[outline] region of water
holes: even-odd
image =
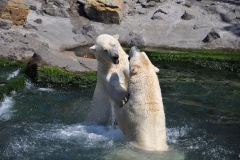
[[[240,151],[240,75],[234,73],[214,71],[204,69],[200,69],[193,66],[187,66],[181,64],[161,64],[159,76],[166,116],[167,140],[170,150],[166,152],[152,152],[142,151],[134,148],[125,143],[125,139],[120,130],[102,126],[90,126],[84,125],[83,121],[91,102],[94,88],[82,89],[75,87],[66,87],[44,88],[37,87],[29,82],[26,82],[25,88],[19,92],[13,93],[11,97],[6,96],[0,104],[0,159],[19,159],[23,160],[28,159],[66,159],[71,160],[80,159],[129,160],[139,160],[154,159],[169,160],[186,159],[217,160],[221,159],[232,160],[239,159]],[[12,72],[17,71],[13,68]]]

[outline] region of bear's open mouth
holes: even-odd
[[[114,65],[115,64],[119,64],[119,60],[113,60]]]
[[[118,57],[113,57],[112,60],[114,64],[119,64],[119,57],[117,56]]]

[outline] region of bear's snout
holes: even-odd
[[[113,56],[112,59],[114,64],[119,64],[119,56],[117,55],[115,56]]]

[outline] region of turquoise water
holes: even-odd
[[[5,96],[4,100],[0,103],[0,159],[19,159],[23,160],[28,159],[49,159],[53,160],[65,159],[69,160],[82,159],[86,160],[101,159],[112,159],[116,160],[129,159],[161,159],[165,160],[186,159],[199,159],[203,160],[215,159],[217,160],[222,159],[231,160],[240,159],[240,75],[235,73],[223,72],[197,68],[186,64],[170,64],[166,63],[160,65],[156,62],[155,64],[160,68],[159,78],[165,107],[167,134],[167,142],[170,148],[169,152],[150,152],[138,150],[126,144],[124,137],[119,129],[113,129],[110,125],[109,127],[99,126],[88,126],[83,124],[84,118],[91,103],[94,88],[87,88],[83,89],[76,87],[67,86],[63,87],[45,88],[37,87],[30,82],[26,82],[25,88],[18,92],[13,92],[11,96]],[[0,69],[4,79],[17,70],[14,69],[6,70]]]

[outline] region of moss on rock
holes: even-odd
[[[224,70],[234,72],[240,72],[240,52],[239,50],[221,49],[210,50],[206,49],[194,49],[172,48],[166,48],[152,47],[150,48],[147,47],[143,48],[139,48],[143,51],[146,52],[153,62],[154,60],[156,64],[160,62],[158,61],[171,62],[178,62],[191,63],[195,65],[200,66],[207,68],[219,70]]]
[[[75,85],[83,87],[91,86],[96,84],[97,77],[97,73],[94,71],[79,73],[72,73],[65,70],[57,67],[43,66],[34,71],[34,69],[30,70],[28,70],[28,74],[32,74],[32,80],[36,83],[42,85]]]
[[[13,91],[17,91],[23,88],[26,80],[25,70],[27,65],[26,63],[22,63],[14,61],[4,60],[5,59],[0,59],[0,67],[2,68],[9,67],[13,67],[13,66],[21,69],[18,75],[5,82],[5,84],[4,85],[0,87],[0,99],[1,101],[4,97],[4,95],[8,95]]]

